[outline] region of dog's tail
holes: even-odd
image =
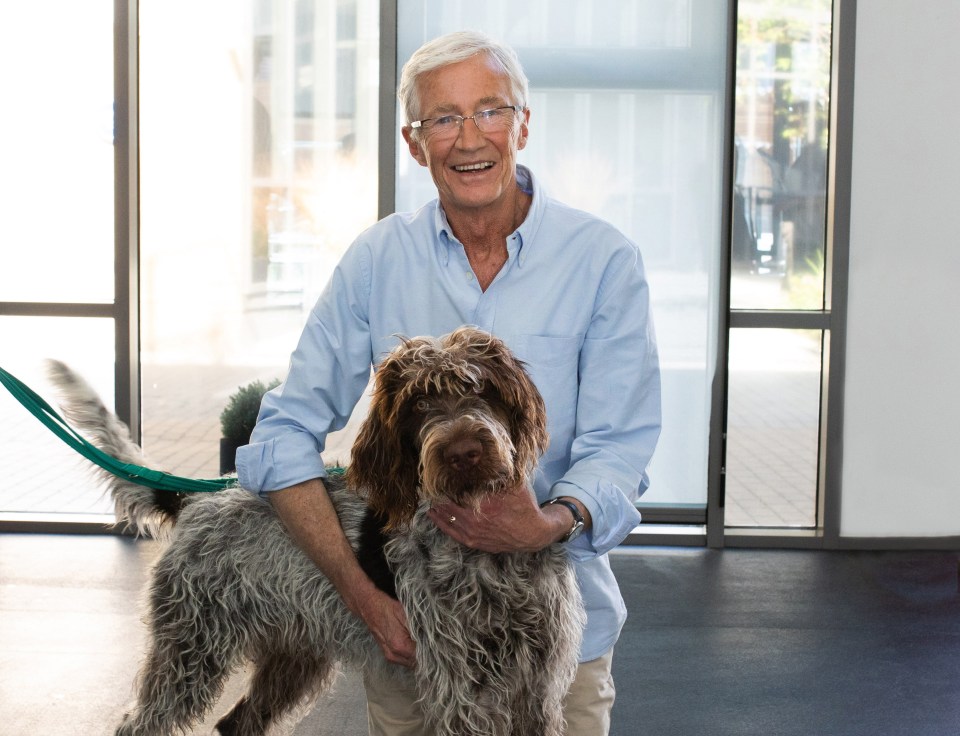
[[[131,439],[128,427],[115,415],[106,408],[98,395],[84,379],[63,363],[51,359],[48,363],[48,373],[60,395],[60,405],[66,420],[100,450],[123,462],[142,466],[146,464],[141,448]],[[152,489],[120,478],[95,465],[94,472],[96,477],[105,483],[114,502],[116,519],[119,523],[127,522],[140,533],[159,538],[172,526],[184,502],[184,494]]]

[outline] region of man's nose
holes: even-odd
[[[464,147],[472,147],[478,143],[482,143],[484,139],[484,135],[480,130],[474,118],[465,118],[462,122],[457,139],[459,144]]]

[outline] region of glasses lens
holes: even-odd
[[[432,124],[432,127],[435,132],[442,135],[455,132],[460,126],[460,118],[457,116],[449,115],[435,119]]]
[[[514,111],[513,108],[507,107],[481,111],[475,114],[473,118],[480,130],[486,132],[492,132],[504,129],[513,121],[511,115]]]
[[[444,116],[431,120],[425,121],[423,125],[424,132],[429,136],[433,138],[443,138],[456,135],[460,127],[460,120],[458,116]]]
[[[497,120],[499,114],[499,110],[486,110],[475,113],[473,119],[479,129],[486,132],[489,131],[494,130],[498,127]]]
[[[472,119],[480,131],[484,133],[490,133],[502,131],[512,124],[515,111],[513,107],[500,108],[480,111],[466,119]],[[467,120],[457,115],[448,115],[425,121],[422,126],[425,133],[433,139],[443,139],[457,136],[462,126]]]

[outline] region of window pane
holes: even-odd
[[[822,333],[817,331],[761,329],[736,329],[730,331],[725,524],[729,526],[816,527]]]
[[[0,512],[59,513],[71,514],[112,513],[112,505],[101,497],[102,491],[89,475],[90,464],[53,434],[7,392],[0,387],[0,468],[4,468],[4,482],[0,487]],[[3,353],[2,366],[40,395],[56,409],[56,397],[46,376],[44,359],[53,358],[65,362],[84,377],[102,397],[106,406],[113,410],[114,394],[114,321],[107,319],[15,317],[0,317],[0,345],[10,348]]]
[[[664,428],[650,471],[652,485],[642,499],[646,503],[706,504],[710,388],[714,358],[720,222],[724,50],[726,3],[700,0],[607,0],[500,4],[433,0],[404,0],[399,3],[398,59],[401,64],[427,38],[463,28],[480,29],[515,47],[531,82],[530,138],[519,160],[531,168],[554,197],[609,220],[640,245],[648,272],[661,355]],[[430,178],[401,145],[398,158],[397,209],[411,210],[437,195]]]
[[[156,464],[178,474],[210,477],[219,471],[219,415],[231,392],[249,381],[282,378],[307,314],[343,251],[377,216],[378,3],[373,0],[243,0],[229,4],[207,0],[146,0],[141,3],[142,366],[144,447]]]
[[[0,220],[3,234],[0,240],[0,301],[63,302],[110,302],[113,298],[114,191],[113,182],[113,4],[108,0],[89,2],[53,0],[46,2],[4,3],[0,8],[0,85],[3,89],[3,149],[0,182]]]
[[[733,223],[733,276],[731,299],[733,308],[822,310],[823,306],[825,212],[830,91],[831,0],[804,0],[785,4],[759,0],[740,0],[739,7],[736,100],[736,163]]]

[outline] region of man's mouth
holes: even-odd
[[[486,161],[487,162],[482,162],[470,164],[458,165],[453,167],[455,171],[460,172],[482,171],[495,166],[494,162]]]

